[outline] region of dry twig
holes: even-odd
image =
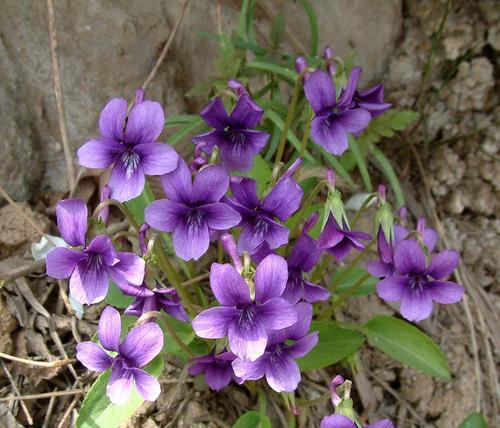
[[[157,71],[164,60],[169,49],[174,39],[177,32],[182,21],[190,1],[191,0],[186,0],[182,6],[173,28],[171,33],[165,44],[159,57],[155,65],[147,77],[142,84],[141,86],[144,91],[156,74]]]
[[[48,368],[54,368],[64,366],[70,364],[73,360],[68,358],[64,359],[47,362],[26,359],[14,356],[0,352],[0,358],[1,358],[28,365],[39,367]]]
[[[64,106],[63,105],[60,73],[57,55],[57,39],[54,8],[52,0],[47,0],[48,16],[50,37],[51,57],[52,63],[55,95],[58,114],[60,132],[66,164],[67,176],[70,192],[75,188],[75,168],[73,162],[67,131],[65,120]]]
[[[5,364],[1,359],[0,363],[15,393],[19,395],[20,393],[10,373],[10,372]],[[20,401],[21,407],[29,425],[33,425],[33,420],[28,410],[26,405],[22,399]]]

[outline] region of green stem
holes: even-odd
[[[94,211],[93,216],[97,221],[99,212],[104,208],[111,205],[115,206],[120,209],[127,219],[132,227],[138,231],[139,231],[140,226],[135,219],[133,215],[127,207],[122,203],[116,200],[112,199],[107,199],[99,204]]]
[[[370,278],[371,274],[365,273],[353,284],[343,293],[340,296],[337,301],[336,301],[327,309],[320,314],[320,319],[324,320],[325,319],[329,319],[334,313],[336,308],[340,307],[345,301],[349,297],[369,278]]]
[[[331,394],[332,393],[328,392],[317,398],[312,400],[298,399],[297,404],[301,407],[308,407],[323,403],[331,399]]]
[[[284,152],[285,146],[288,136],[288,131],[294,116],[295,110],[300,92],[302,88],[302,79],[306,71],[307,70],[303,70],[299,75],[295,83],[294,90],[288,111],[280,138],[279,144],[276,156],[273,170],[276,170],[282,159]]]
[[[189,295],[186,290],[182,287],[179,279],[177,273],[171,264],[165,251],[160,241],[155,241],[155,254],[157,254],[159,263],[167,278],[172,285],[176,290],[182,302],[186,307],[187,310],[191,317],[195,317],[196,312],[190,299]]]
[[[349,267],[345,268],[332,285],[334,288],[344,280],[349,274],[357,265],[361,259],[362,259],[375,243],[375,240],[371,240],[367,245],[364,250],[360,253],[358,255],[348,266]]]
[[[377,193],[372,193],[365,199],[363,203],[359,209],[356,213],[354,218],[351,224],[351,228],[354,228],[357,222],[368,206],[371,201],[375,198],[377,197]]]
[[[181,339],[178,335],[165,314],[160,313],[162,322],[164,325],[169,334],[179,347],[183,350],[192,358],[196,356],[196,355]]]
[[[316,267],[311,276],[311,282],[316,283],[321,277],[321,275],[325,269],[329,261],[328,257],[324,256],[324,257],[320,264]]]
[[[292,237],[296,237],[296,233],[297,233],[301,218],[304,216],[307,210],[310,206],[321,190],[325,187],[329,187],[332,185],[326,180],[321,180],[314,188],[309,195],[302,206],[297,216],[297,221],[293,227],[292,233],[289,235]]]
[[[308,139],[310,134],[312,117],[306,121],[306,122],[303,136],[300,151],[300,157],[303,157],[306,151]],[[309,113],[311,110],[309,106],[309,108]]]

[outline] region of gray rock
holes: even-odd
[[[55,7],[63,97],[70,143],[73,151],[97,133],[97,122],[100,110],[110,97],[121,96],[131,99],[135,89],[149,73],[170,33],[183,0],[106,1],[102,0],[81,1],[57,0]],[[2,133],[0,148],[3,157],[0,182],[17,200],[30,200],[41,191],[66,191],[67,183],[53,88],[46,3],[23,0],[4,0],[0,9],[0,129]],[[345,1],[334,3],[325,0],[314,3],[320,21],[321,47],[328,42],[341,56],[354,49],[359,63],[365,68],[365,80],[371,80],[383,72],[401,26],[401,0],[380,0],[362,3]],[[148,89],[147,96],[162,101],[168,113],[181,113],[198,109],[200,105],[186,101],[184,94],[197,83],[210,75],[212,62],[218,50],[216,43],[200,36],[194,30],[217,32],[217,21],[215,1],[193,0],[166,60]],[[293,49],[309,46],[309,31],[304,14],[295,3],[286,9],[288,27],[296,42]],[[238,18],[237,2],[222,1],[222,25],[225,30],[233,29]],[[269,15],[258,10],[257,30],[268,34]],[[279,3],[266,2],[271,15]]]

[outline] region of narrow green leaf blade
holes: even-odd
[[[289,69],[272,63],[261,61],[253,61],[247,63],[246,66],[252,69],[269,72],[278,76],[280,76],[293,83],[295,82],[298,77],[297,73]]]
[[[204,122],[200,117],[195,116],[191,121],[186,123],[184,126],[169,137],[167,143],[172,146],[174,146],[196,130],[198,128],[202,126]]]
[[[267,118],[279,128],[283,133],[284,123],[280,116],[276,112],[269,108],[265,108],[265,114]],[[301,142],[291,130],[288,131],[287,139],[297,151],[300,151],[301,146]],[[317,164],[315,160],[310,153],[306,151],[304,157],[313,164]],[[262,102],[261,104],[267,104]]]
[[[124,422],[131,417],[138,407],[142,404],[143,400],[134,388],[129,399],[126,404],[119,406],[112,404],[106,394],[106,388],[110,374],[109,369],[98,377],[87,394],[84,400],[76,421],[76,428],[114,428],[118,427]],[[156,378],[160,376],[164,366],[163,355],[159,354],[145,369]]]
[[[236,422],[233,426],[233,428],[272,428],[271,422],[268,416],[260,412],[256,411],[249,411],[242,415]]]
[[[364,327],[366,335],[371,345],[379,349],[396,360],[404,364],[436,377],[446,379],[450,379],[450,374],[446,358],[435,342],[423,332],[413,325],[405,321],[389,316],[374,316]]]
[[[395,195],[396,201],[398,207],[405,205],[405,198],[398,179],[396,174],[388,158],[384,155],[382,151],[375,146],[371,145],[370,151],[374,156],[378,163],[378,165],[382,171],[386,176]]]
[[[318,27],[317,17],[314,9],[308,0],[299,0],[306,13],[308,17],[310,26],[311,33],[310,38],[310,56],[316,56],[318,51],[319,34]]]
[[[355,332],[339,327],[334,321],[313,321],[311,327],[311,331],[319,331],[319,341],[315,348],[303,358],[297,360],[301,370],[320,369],[331,365],[341,360],[355,352],[361,347],[364,341],[363,336]]]
[[[354,157],[359,170],[362,177],[365,188],[368,192],[372,192],[373,188],[370,176],[368,170],[367,166],[366,161],[359,148],[358,143],[355,138],[351,135],[349,135],[349,146]]]

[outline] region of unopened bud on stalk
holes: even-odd
[[[308,67],[308,64],[306,60],[303,56],[300,56],[295,59],[295,69],[299,75],[302,71]]]
[[[151,227],[147,224],[143,224],[140,228],[138,236],[140,250],[142,254],[142,255],[146,255],[148,252],[148,247],[146,243],[146,236],[147,232],[150,228]]]
[[[101,203],[109,199],[111,194],[111,190],[110,186],[106,185],[102,188],[100,198],[100,203]],[[105,206],[99,213],[98,218],[100,220],[106,225],[108,221],[109,213],[109,206]]]
[[[384,234],[385,238],[388,243],[392,243],[394,240],[394,218],[391,205],[386,201],[385,185],[380,185],[378,189],[378,193],[379,205],[375,217],[375,234],[377,234],[380,228]]]
[[[136,89],[135,101],[135,105],[139,104],[144,101],[145,96],[145,92],[143,88],[141,87],[140,87]]]
[[[245,94],[246,94],[246,89],[244,85],[239,81],[235,79],[230,79],[227,84],[229,89],[233,90],[237,95],[239,97],[240,97]]]

